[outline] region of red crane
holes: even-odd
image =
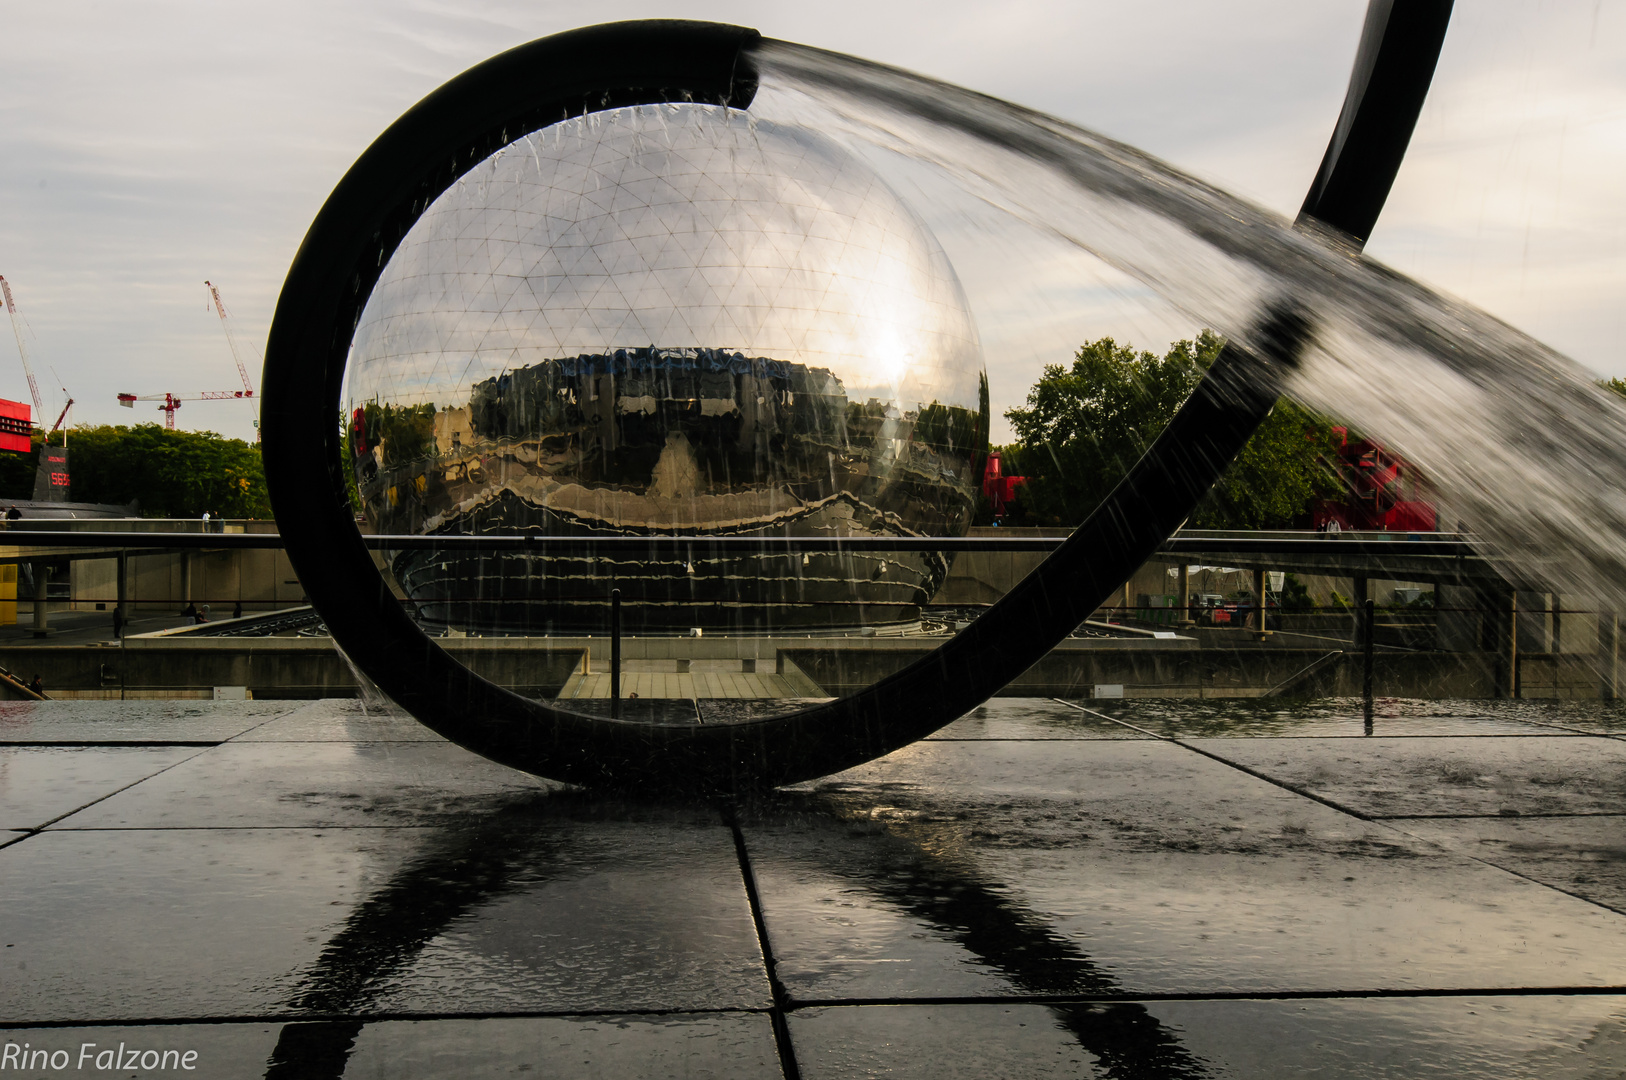
[[[23,368],[31,393],[36,417],[43,420],[44,408],[30,361],[21,320],[9,284],[4,277],[0,275],[0,294],[11,319]]]
[[[158,401],[163,403],[156,407],[166,413],[166,427],[172,431],[175,427],[174,415],[184,401],[223,400],[253,398],[253,391],[220,391],[181,396],[169,393],[139,396],[133,394],[121,393],[117,394],[119,405],[133,409],[136,401]]]
[[[246,366],[242,359],[227,312],[221,299],[218,288],[206,281],[213,305],[218,314],[243,385],[243,390],[206,392],[184,396],[167,393],[140,396],[121,392],[117,396],[120,406],[133,408],[136,401],[161,401],[157,408],[165,413],[167,430],[175,430],[175,413],[185,401],[198,401],[244,399],[254,402],[255,395]],[[254,424],[258,440],[258,420],[257,415]]]
[[[34,407],[34,418],[43,425],[44,408],[26,345],[22,319],[14,300],[10,285],[4,277],[0,275],[0,296],[11,319],[21,361],[30,390]],[[75,400],[63,388],[66,403],[56,422],[47,434],[46,443],[62,426]],[[68,436],[64,431],[64,447]]]

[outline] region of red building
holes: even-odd
[[[32,418],[30,405],[0,398],[0,451],[27,453],[31,451]]]

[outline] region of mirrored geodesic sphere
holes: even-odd
[[[952,266],[923,222],[866,163],[822,136],[723,107],[691,104],[620,109],[562,122],[511,144],[474,168],[429,206],[387,264],[359,322],[347,373],[352,462],[366,515],[380,534],[927,536],[964,534],[972,518],[988,426],[986,383],[977,331]],[[422,550],[390,554],[392,571],[424,620],[462,628],[539,634],[601,628],[607,589],[621,588],[629,630],[847,627],[911,620],[948,572],[943,555],[748,555],[683,563],[560,555],[464,556]]]

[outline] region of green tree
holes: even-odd
[[[434,451],[434,405],[394,406],[370,402],[363,409],[368,445],[382,447],[382,466],[388,468],[432,455]]]
[[[352,512],[357,515],[363,514],[363,505],[357,484],[353,423],[341,408],[339,415],[339,425],[341,433],[341,464],[339,472],[344,479],[344,486]]]
[[[1222,344],[1216,336],[1205,331],[1195,342],[1179,341],[1162,357],[1102,338],[1081,347],[1068,368],[1049,364],[1028,395],[1026,405],[1005,412],[1018,435],[1016,462],[1001,453],[1004,473],[1029,477],[1020,497],[1023,521],[1033,524],[1073,526],[1108,493],[1132,463],[1139,458],[1190,393]]]
[[[69,434],[72,501],[125,505],[137,500],[144,517],[199,517],[204,512],[237,518],[269,518],[271,514],[259,449],[240,440],[223,438],[212,432],[170,431],[155,423],[135,426],[79,426]],[[15,467],[0,473],[5,498],[31,499],[38,442],[33,457],[2,455],[20,461],[4,463]]]
[[[1224,341],[1206,329],[1193,341],[1176,342],[1162,358],[1104,338],[1081,347],[1070,368],[1048,365],[1023,406],[1006,412],[1019,438],[1017,445],[1000,448],[1004,473],[1029,477],[1019,496],[1019,511],[1010,523],[1072,527],[1084,519],[1149,447],[1219,353]],[[1337,491],[1337,481],[1323,462],[1331,447],[1330,424],[1326,419],[1284,400],[1274,410],[1191,517],[1192,526],[1216,528],[1263,528],[1292,526],[1307,514],[1314,500]]]
[[[0,500],[28,500],[32,498],[42,433],[36,428],[30,452],[0,452]]]
[[[1189,525],[1199,528],[1265,529],[1304,526],[1314,503],[1343,489],[1327,463],[1333,450],[1331,421],[1284,398],[1261,425],[1191,517]]]

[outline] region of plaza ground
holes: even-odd
[[[83,1047],[197,1051],[195,1076],[976,1077],[1619,1077],[1626,1059],[1626,708],[1592,702],[1382,701],[1370,736],[1354,702],[1092,701],[1001,698],[880,762],[743,803],[655,803],[584,793],[499,767],[443,741],[404,716],[356,700],[0,702],[0,1041],[77,1056]]]

